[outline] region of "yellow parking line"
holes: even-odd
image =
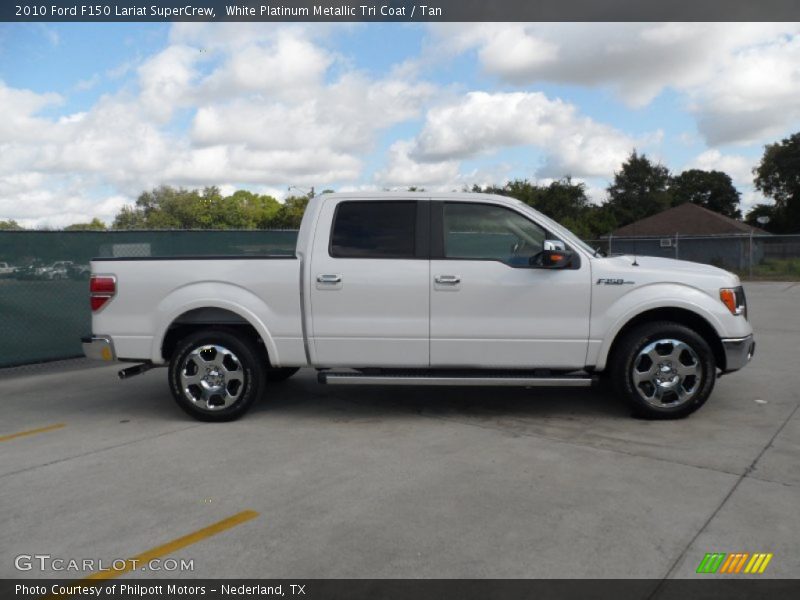
[[[141,565],[213,536],[257,517],[260,513],[250,510],[246,510],[222,520],[209,526],[146,551],[130,559],[126,560],[124,568],[100,571],[85,578],[80,581],[101,580],[116,578],[134,569],[137,565]]]
[[[204,528],[146,551],[132,558],[126,560],[123,568],[99,571],[75,582],[76,584],[93,585],[100,585],[100,581],[116,578],[135,569],[137,565],[141,565],[213,536],[259,516],[257,512],[250,510],[246,510]],[[74,593],[52,594],[45,596],[40,600],[62,600],[72,597]]]
[[[62,428],[66,426],[63,422],[58,424],[50,425],[45,427],[29,430],[1,436],[0,437],[0,442],[10,441],[10,440],[18,438],[37,434],[46,432],[51,431]]]

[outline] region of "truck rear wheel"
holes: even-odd
[[[226,330],[208,330],[194,333],[179,342],[170,361],[169,370],[169,383],[174,399],[183,410],[198,420],[217,422],[234,420],[243,415],[263,392],[265,377],[265,366],[255,345],[247,339],[239,337]]]
[[[672,322],[657,322],[640,325],[625,335],[612,358],[611,375],[616,392],[627,400],[637,416],[653,419],[667,419],[680,418],[692,413],[704,404],[713,390],[716,377],[716,364],[713,352],[704,338],[691,329],[681,324]]]

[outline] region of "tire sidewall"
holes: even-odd
[[[214,422],[230,421],[241,417],[262,393],[264,388],[264,369],[254,344],[226,330],[207,330],[190,335],[178,344],[169,365],[169,379],[170,389],[176,402],[186,412],[198,420]],[[239,399],[230,406],[216,411],[207,411],[199,408],[184,396],[180,382],[180,369],[185,358],[197,347],[216,344],[227,348],[233,352],[239,360],[244,372],[244,380],[243,391]]]
[[[716,362],[712,351],[705,339],[688,327],[675,323],[664,322],[648,324],[636,328],[626,336],[621,345],[620,351],[615,358],[613,378],[617,392],[624,396],[636,414],[647,418],[664,419],[683,417],[695,411],[705,403],[713,390],[716,379]],[[675,407],[655,407],[645,401],[639,394],[632,380],[632,369],[639,352],[647,345],[655,341],[666,338],[679,340],[690,346],[698,356],[702,371],[700,386],[698,390],[689,402]]]

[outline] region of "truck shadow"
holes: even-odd
[[[630,414],[628,408],[611,393],[600,388],[521,388],[500,386],[494,387],[360,386],[328,386],[316,384],[314,373],[304,371],[290,380],[268,386],[265,396],[252,407],[250,415],[277,413],[287,416],[310,417],[332,416],[338,420],[388,419],[405,417],[416,414],[432,417],[484,416],[488,417],[582,419],[589,417],[614,418],[627,418]]]
[[[243,417],[243,421],[281,416],[291,419],[331,419],[337,422],[396,420],[418,416],[443,418],[518,419],[572,421],[598,419],[627,419],[630,413],[624,403],[598,388],[439,387],[413,386],[330,386],[317,383],[315,370],[304,369],[287,381],[268,384],[264,394]],[[45,409],[59,418],[66,418],[78,412],[99,412],[111,418],[157,421],[192,421],[175,403],[170,394],[165,369],[156,369],[128,381],[119,382],[114,371],[85,373],[79,400],[63,404],[48,402],[46,398],[21,403],[19,410],[39,414]]]

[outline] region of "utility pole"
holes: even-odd
[[[293,185],[289,185],[286,191],[292,191],[292,189],[299,191],[305,195],[310,199],[315,198],[315,189],[312,185],[309,190],[307,190],[298,186]]]

